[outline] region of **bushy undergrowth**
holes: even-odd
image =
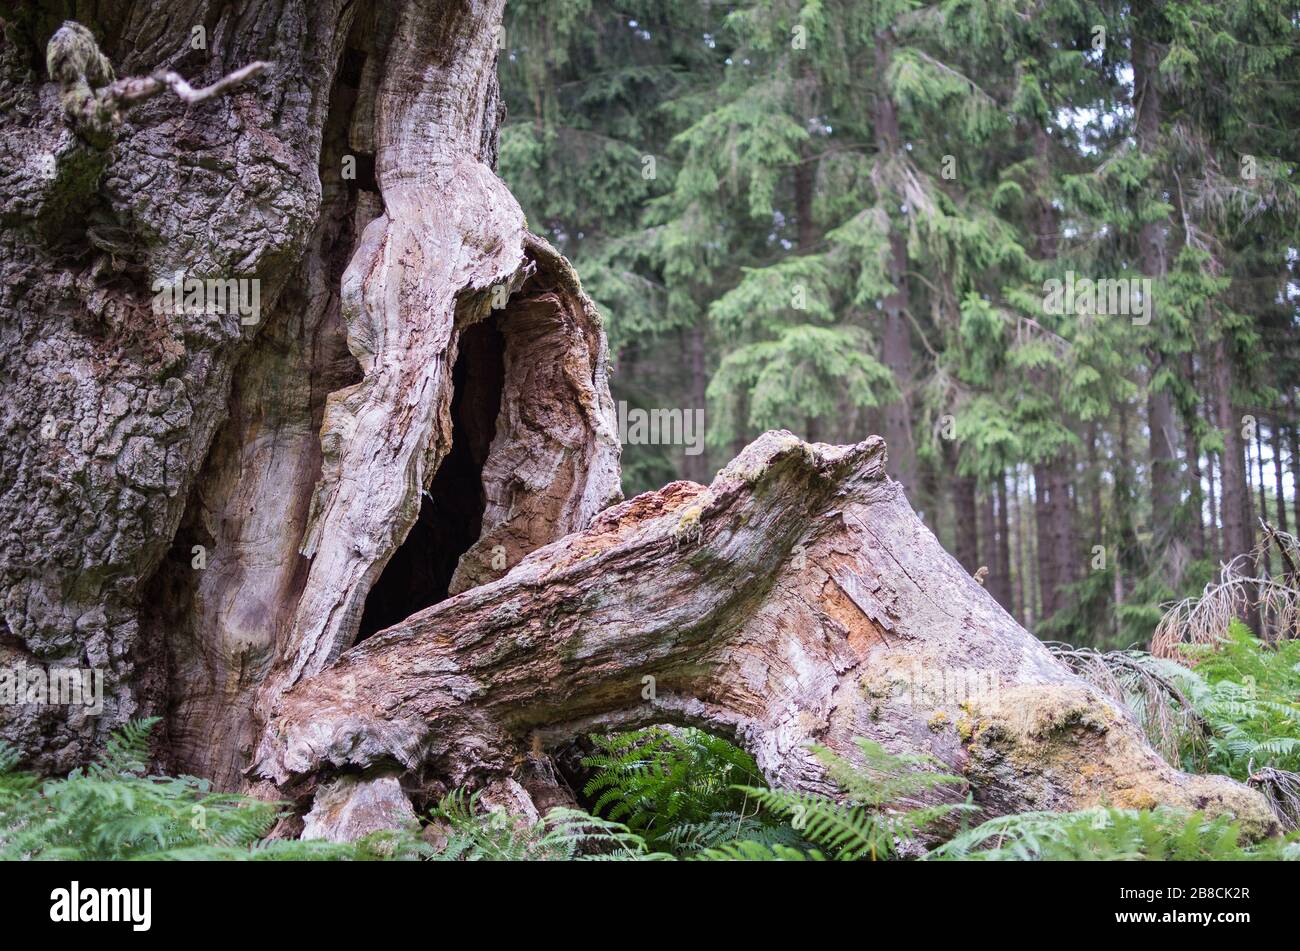
[[[399,832],[378,834],[351,845],[289,839],[267,839],[285,804],[213,791],[206,781],[194,778],[147,775],[149,733],[157,720],[134,722],[111,737],[98,761],[63,778],[44,780],[14,769],[18,758],[12,750],[0,749],[0,860],[272,860],[417,858],[430,850],[413,835]]]
[[[613,820],[625,821],[630,829],[644,837],[650,847],[683,859],[727,842],[747,840],[774,846],[796,847],[803,841],[792,828],[762,806],[756,795],[767,792],[766,784],[752,756],[725,740],[695,729],[655,727],[605,736],[591,736],[595,750],[581,761],[592,773],[582,792],[592,803],[592,811]]]
[[[1090,809],[1067,813],[1033,812],[995,818],[959,835],[931,852],[926,858],[937,860],[1058,860],[1161,861],[1286,859],[1300,861],[1300,844],[1280,838],[1253,845],[1243,845],[1238,824],[1224,817],[1207,817],[1199,813],[1187,813],[1161,807],[1153,810]]]
[[[65,777],[45,780],[17,770],[17,754],[0,748],[0,859],[449,860],[883,860],[904,857],[937,860],[1095,860],[1300,859],[1297,834],[1256,844],[1244,843],[1234,821],[1160,808],[1149,812],[1100,808],[1071,813],[1024,813],[975,823],[977,810],[954,793],[962,782],[925,758],[895,756],[861,739],[853,763],[819,747],[813,750],[841,791],[837,797],[767,788],[753,757],[721,738],[688,728],[654,728],[591,738],[595,749],[582,762],[590,772],[584,790],[593,810],[558,809],[531,826],[482,805],[478,796],[455,790],[432,810],[422,828],[382,833],[350,845],[269,837],[285,805],[213,791],[202,779],[148,775],[148,738],[155,721],[139,721],[115,735],[98,761]],[[1064,660],[1132,707],[1156,743],[1185,768],[1220,773],[1250,782],[1267,795],[1287,828],[1295,829],[1300,803],[1300,641],[1266,645],[1236,624],[1219,644],[1189,647],[1186,666],[1136,652],[1106,653],[1057,650]]]
[[[1193,667],[1180,667],[1176,672],[1193,708],[1203,720],[1208,735],[1205,762],[1209,770],[1245,780],[1256,767],[1268,767],[1295,772],[1300,770],[1300,640],[1286,640],[1267,645],[1253,638],[1247,628],[1238,621],[1233,621],[1227,639],[1217,644],[1185,647]],[[1189,749],[1189,758],[1197,751]]]
[[[1300,641],[1288,639],[1269,644],[1253,637],[1245,625],[1233,620],[1224,637],[1212,643],[1179,645],[1180,663],[1136,651],[1097,652],[1054,645],[1057,656],[1107,693],[1130,706],[1154,746],[1172,763],[1192,772],[1214,772],[1249,783],[1265,794],[1286,829],[1300,828]]]

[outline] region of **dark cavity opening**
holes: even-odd
[[[446,598],[450,582],[460,558],[479,537],[485,504],[481,473],[494,433],[504,382],[504,340],[492,316],[462,331],[452,375],[452,446],[436,472],[428,492],[423,495],[418,519],[368,594],[358,634],[358,641]]]

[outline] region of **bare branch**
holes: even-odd
[[[1186,598],[1170,606],[1154,632],[1150,651],[1157,656],[1187,662],[1187,656],[1179,647],[1183,644],[1213,644],[1225,638],[1232,620],[1246,618],[1253,607],[1259,608],[1266,638],[1292,637],[1300,625],[1300,585],[1294,572],[1297,543],[1295,537],[1264,524],[1264,539],[1256,549],[1236,556],[1221,565],[1219,580],[1208,585],[1199,598]],[[1268,548],[1274,544],[1282,551],[1286,570],[1279,576],[1259,576],[1254,567],[1265,562]]]
[[[160,70],[147,77],[115,78],[111,64],[100,50],[91,32],[76,21],[66,21],[48,42],[46,58],[50,78],[60,85],[64,115],[93,143],[104,145],[114,129],[120,124],[122,109],[134,103],[148,99],[168,89],[187,104],[195,104],[222,95],[265,70],[270,64],[257,60],[198,90],[173,70]]]
[[[180,75],[170,70],[159,71],[147,77],[135,77],[119,80],[95,92],[98,99],[127,105],[148,99],[168,89],[187,104],[195,104],[221,95],[260,73],[271,64],[264,61],[253,61],[206,87],[195,89]]]

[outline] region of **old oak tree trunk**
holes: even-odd
[[[3,607],[0,662],[105,671],[103,714],[53,706],[5,706],[0,734],[40,770],[65,770],[85,760],[113,727],[145,714],[164,717],[159,765],[296,803],[308,834],[345,838],[407,817],[434,792],[465,783],[525,816],[563,798],[549,756],[584,732],[658,723],[694,724],[734,738],[752,752],[772,784],[833,792],[808,744],[852,754],[859,735],[897,752],[927,752],[967,778],[975,801],[992,814],[1025,809],[1170,804],[1236,814],[1257,832],[1273,824],[1261,798],[1227,778],[1186,776],[1162,762],[1127,713],[1067,671],[947,554],[911,510],[878,437],[840,448],[768,432],[705,485],[680,482],[620,504],[617,440],[601,319],[566,260],[528,229],[518,204],[494,171],[500,111],[495,74],[503,0],[355,4],[338,0],[181,1],[160,18],[148,2],[99,4],[97,19],[63,24],[60,4],[0,5],[0,330]],[[160,291],[196,281],[256,288],[252,307],[156,306]]]

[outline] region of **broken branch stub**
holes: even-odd
[[[91,31],[77,21],[66,21],[50,39],[46,53],[47,70],[51,79],[60,85],[60,97],[66,118],[93,139],[105,137],[120,124],[122,109],[170,89],[181,101],[192,105],[223,95],[266,69],[270,64],[263,61],[254,61],[234,71],[208,86],[196,89],[173,70],[159,70],[148,76],[117,79],[110,61],[100,50]]]
[[[950,557],[910,509],[900,485],[885,476],[885,445],[877,436],[850,448],[805,443],[787,432],[761,436],[705,487],[680,481],[606,510],[585,530],[531,553],[505,577],[444,601],[367,640],[282,694],[260,742],[252,772],[300,796],[334,773],[393,766],[451,783],[479,785],[520,774],[535,747],[554,748],[582,733],[668,722],[690,724],[737,738],[776,787],[834,792],[809,746],[815,742],[853,759],[855,737],[869,737],[896,753],[925,753],[969,780],[975,801],[994,815],[1018,810],[1166,804],[1235,814],[1254,835],[1276,827],[1260,796],[1227,778],[1181,774],[1153,752],[1130,714],[1062,666]]]

